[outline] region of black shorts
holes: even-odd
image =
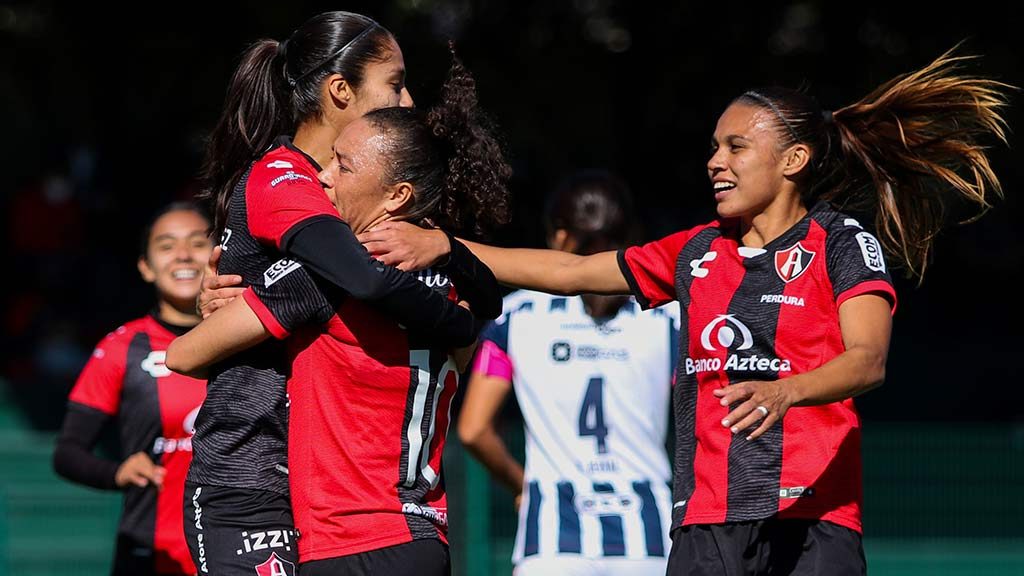
[[[141,544],[132,538],[120,533],[117,538],[111,576],[186,576],[187,572],[179,571],[168,572],[157,570],[157,555],[151,546]]]
[[[346,556],[303,563],[301,567],[302,576],[374,576],[378,575],[397,576],[449,576],[451,572],[448,546],[436,539],[422,539],[398,545]]]
[[[297,574],[298,555],[297,538],[289,500],[286,496],[264,490],[232,488],[216,486],[201,486],[186,482],[184,504],[184,532],[192,557],[199,575],[209,574],[219,576],[293,576]]]
[[[730,523],[721,525],[689,525],[674,530],[667,572],[668,576],[738,576],[768,574],[799,576],[861,576],[867,573],[860,533],[826,521],[769,519],[760,521]]]

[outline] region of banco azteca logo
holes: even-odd
[[[750,330],[732,314],[719,314],[715,319],[708,323],[701,333],[700,343],[707,351],[717,351],[715,344],[726,349],[735,347],[736,351],[750,349],[753,345],[753,338]]]

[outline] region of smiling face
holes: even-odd
[[[731,218],[749,216],[762,212],[778,197],[786,181],[787,165],[779,145],[777,130],[771,111],[741,103],[734,103],[727,108],[718,121],[712,142],[712,155],[707,164],[708,172],[714,191],[718,214],[724,218]]]
[[[201,287],[202,269],[208,262],[213,246],[208,236],[209,222],[192,210],[176,210],[163,215],[154,222],[150,233],[145,257],[139,259],[138,268],[144,280],[155,285],[159,298],[179,309],[193,309]]]

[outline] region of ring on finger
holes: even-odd
[[[764,406],[760,405],[755,408],[760,412],[761,412],[763,418],[767,417],[769,413],[769,410]]]

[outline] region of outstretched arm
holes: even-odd
[[[610,294],[630,294],[630,288],[618,265],[616,252],[612,251],[584,256],[553,250],[500,248],[459,239],[494,273],[499,282],[511,286],[567,295],[583,293]],[[414,269],[427,266],[447,255],[447,243],[443,231],[425,230],[406,223],[387,222],[357,237],[375,257],[385,263],[404,269]]]
[[[574,295],[583,293],[604,294],[630,294],[630,288],[617,263],[617,252],[611,251],[584,256],[556,250],[540,249],[501,248],[466,241],[466,245],[492,270],[499,281],[513,287],[531,289],[561,295]]]

